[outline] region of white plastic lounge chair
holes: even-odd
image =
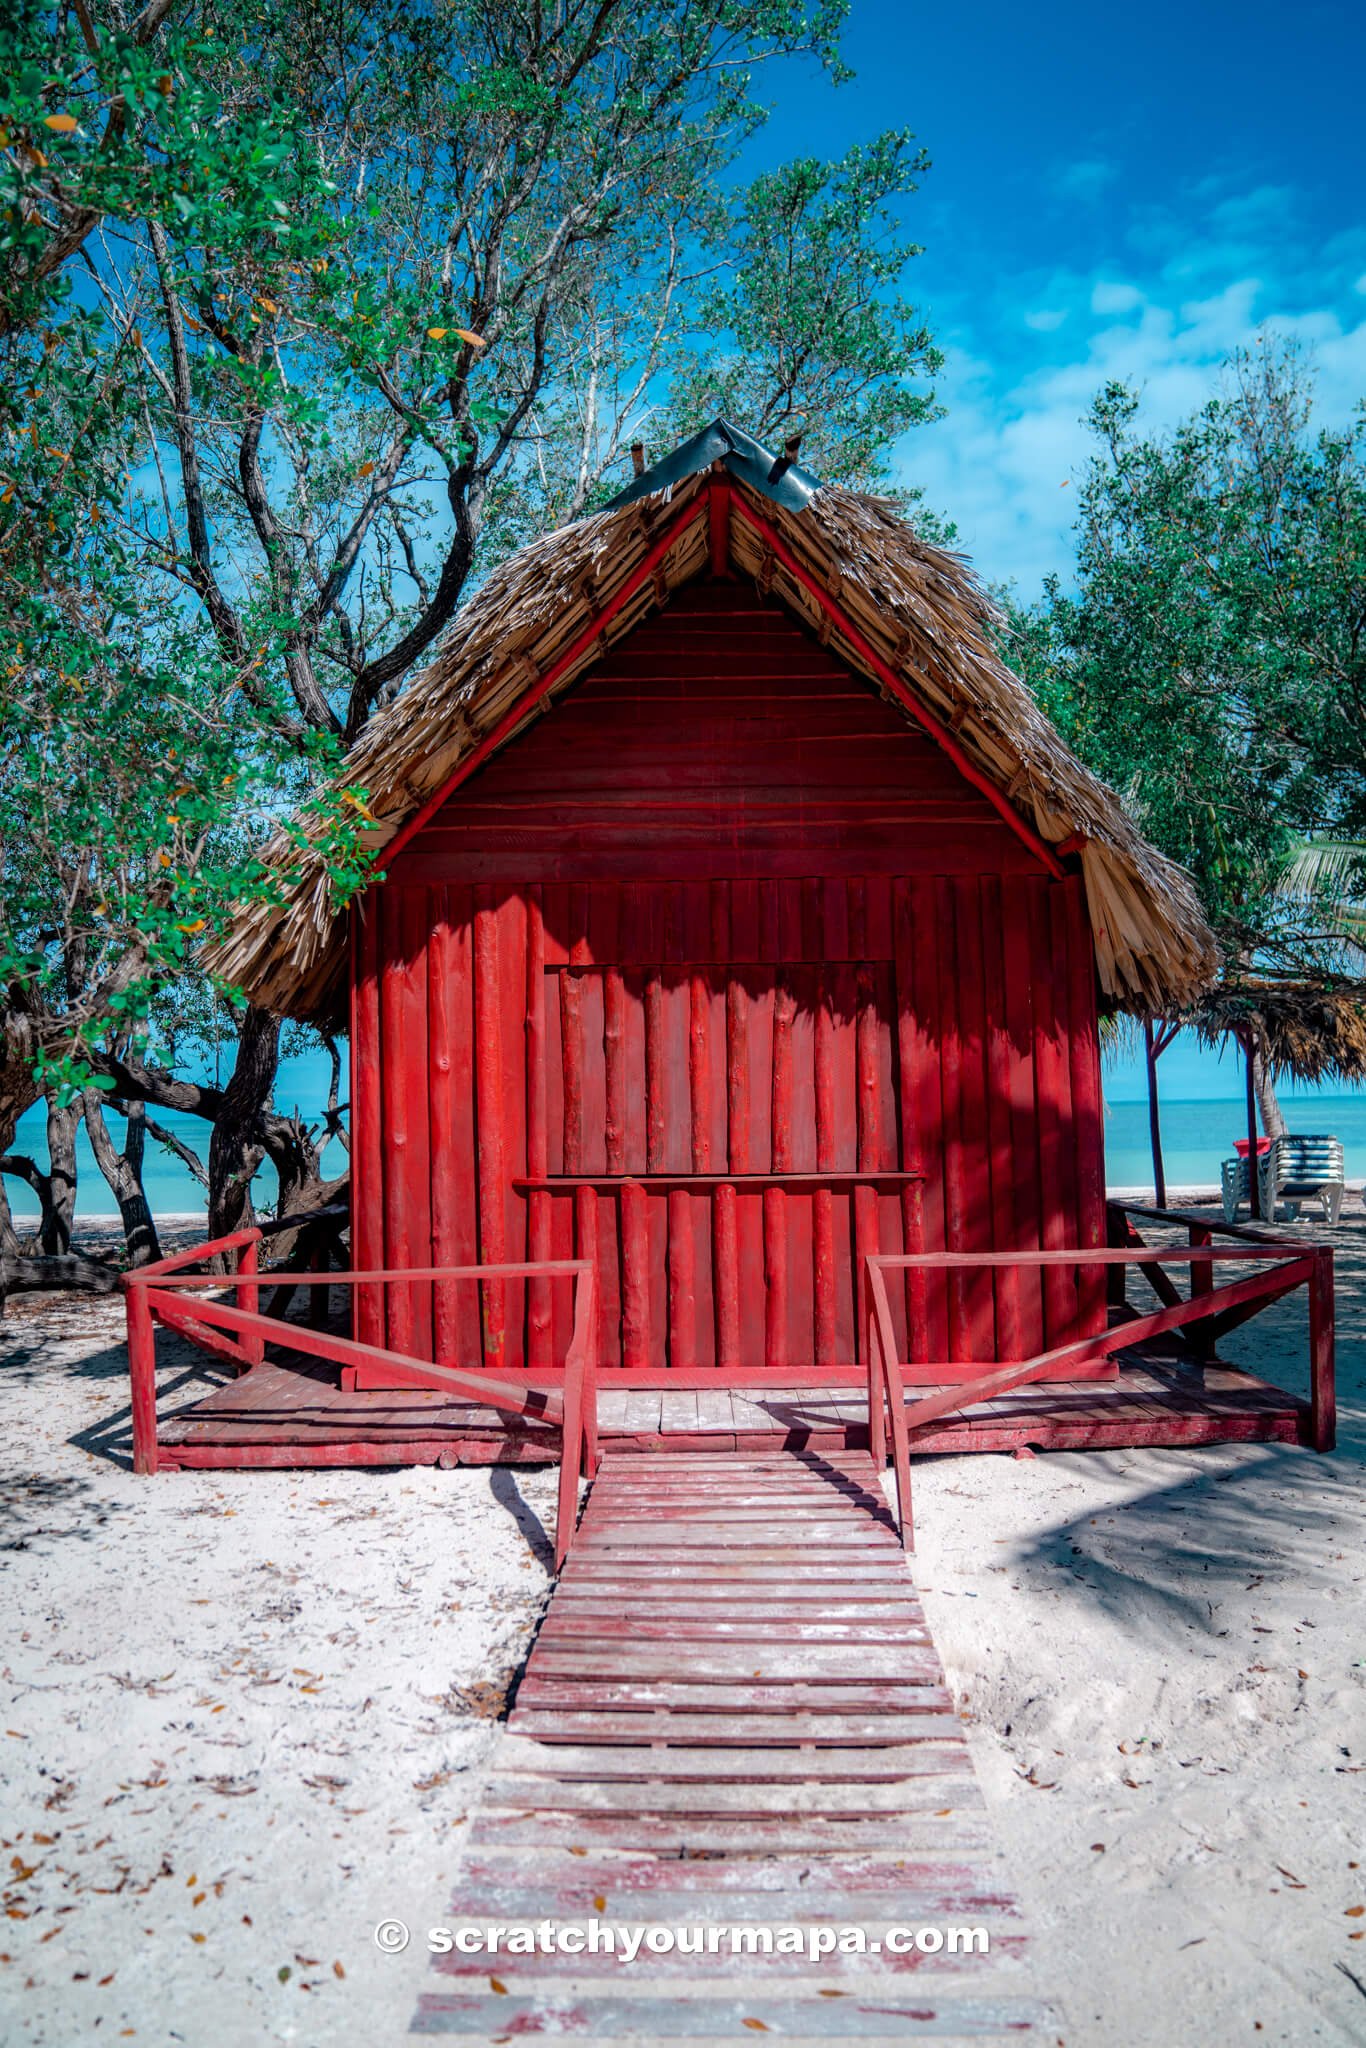
[[[1342,1142],[1333,1136],[1289,1134],[1276,1140],[1258,1162],[1262,1213],[1268,1219],[1274,1217],[1280,1204],[1292,1220],[1298,1217],[1302,1201],[1317,1198],[1321,1203],[1325,1220],[1331,1227],[1338,1224],[1345,1188],[1345,1160]]]
[[[1225,1223],[1236,1224],[1240,1204],[1250,1204],[1250,1187],[1247,1158],[1235,1157],[1221,1162],[1222,1203]]]

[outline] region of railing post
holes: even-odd
[[[555,1542],[555,1563],[557,1572],[562,1569],[569,1549],[577,1517],[578,1483],[583,1452],[581,1362],[571,1354],[567,1359],[564,1395],[561,1460],[557,1499]]]
[[[867,1338],[867,1371],[869,1414],[869,1449],[875,1468],[881,1473],[886,1463],[885,1403],[886,1395],[886,1370],[882,1355],[881,1343],[871,1302],[867,1300],[866,1332]]]
[[[600,1463],[600,1456],[596,1407],[596,1383],[588,1376],[585,1383],[583,1429],[584,1458],[583,1463],[584,1475],[590,1482],[596,1478]]]
[[[256,1277],[259,1269],[259,1240],[254,1239],[241,1248],[238,1261],[238,1277],[246,1276],[236,1291],[238,1304],[243,1311],[254,1315],[259,1314],[259,1288]],[[249,1366],[263,1364],[265,1355],[265,1338],[259,1334],[243,1335],[241,1340],[241,1348]]]
[[[1212,1293],[1214,1285],[1212,1262],[1199,1262],[1192,1258],[1190,1269],[1190,1293],[1192,1300]],[[1214,1343],[1208,1328],[1197,1323],[1189,1330],[1189,1341],[1193,1350],[1201,1357],[1209,1357],[1214,1352]],[[1210,1228],[1193,1222],[1189,1227],[1189,1242],[1192,1252],[1212,1245],[1212,1232]]]
[[[591,1441],[585,1430],[585,1373],[592,1370],[590,1359],[596,1315],[594,1268],[576,1278],[573,1333],[565,1364],[561,1460],[556,1511],[555,1560],[557,1572],[564,1565],[577,1522],[579,1472],[587,1465],[590,1474],[596,1462],[596,1422],[591,1423]]]
[[[1336,1440],[1335,1372],[1335,1315],[1333,1253],[1331,1247],[1318,1246],[1313,1249],[1313,1268],[1309,1290],[1309,1301],[1312,1447],[1319,1452],[1332,1451]]]
[[[596,1477],[599,1463],[597,1400],[597,1334],[599,1326],[596,1301],[596,1269],[585,1275],[585,1284],[590,1289],[591,1301],[583,1359],[582,1386],[582,1413],[583,1467],[585,1476],[591,1481]]]
[[[134,1473],[154,1475],[158,1470],[156,1427],[155,1334],[146,1285],[135,1282],[125,1283],[125,1291]]]
[[[1106,1265],[1106,1300],[1109,1307],[1127,1307],[1127,1266],[1120,1263]],[[1107,1246],[1112,1249],[1125,1249],[1129,1241],[1129,1229],[1127,1215],[1113,1204],[1107,1204],[1106,1216]]]
[[[865,1268],[868,1321],[870,1380],[870,1444],[879,1474],[886,1462],[883,1402],[889,1407],[898,1514],[903,1549],[910,1553],[914,1546],[905,1396],[884,1282],[874,1260],[876,1255],[868,1255]],[[875,1351],[879,1367],[874,1382],[873,1365]]]
[[[903,1550],[908,1553],[914,1552],[914,1529],[909,1462],[908,1435],[904,1389],[900,1384],[900,1375],[892,1363],[888,1368],[888,1389],[891,1411],[891,1426],[898,1509]]]

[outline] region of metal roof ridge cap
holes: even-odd
[[[601,509],[614,512],[642,498],[663,493],[692,475],[701,474],[719,459],[730,474],[787,511],[798,513],[804,510],[820,487],[820,479],[800,464],[774,452],[721,414],[714,421],[667,453]]]

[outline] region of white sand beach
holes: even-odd
[[[126,1387],[118,1304],[31,1298],[13,1304],[3,1329],[3,1652],[0,1669],[7,1926],[0,1940],[0,2036],[13,2043],[385,2044],[403,2039],[427,1966],[418,1942],[401,1958],[377,1954],[373,1924],[393,1914],[420,1928],[442,1920],[483,1758],[546,1595],[552,1473],[495,1471],[173,1473],[143,1481],[125,1468]],[[1016,1881],[1037,1926],[1039,1978],[1066,2011],[1066,2048],[1359,2042],[1366,2037],[1366,1343],[1366,1218],[1354,1199],[1338,1233],[1340,1449],[1329,1459],[1282,1447],[948,1458],[917,1464],[918,1577]],[[1294,1297],[1229,1340],[1228,1355],[1302,1391],[1304,1300]],[[211,1367],[165,1339],[163,1393],[187,1393]]]

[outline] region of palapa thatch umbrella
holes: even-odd
[[[1273,1076],[1313,1082],[1331,1079],[1354,1081],[1366,1078],[1366,980],[1342,977],[1306,978],[1240,977],[1219,981],[1183,1018],[1205,1044],[1214,1045],[1227,1036],[1256,1042]]]
[[[1272,1079],[1288,1077],[1313,1083],[1331,1079],[1357,1081],[1366,1078],[1366,981],[1340,976],[1307,977],[1238,975],[1221,979],[1180,1017],[1204,1045],[1214,1047],[1233,1037],[1245,1056],[1247,1079],[1247,1125],[1250,1160],[1255,1159],[1257,1144],[1257,1106],[1254,1066],[1259,1055]],[[1259,1211],[1256,1174],[1249,1173],[1253,1215]]]

